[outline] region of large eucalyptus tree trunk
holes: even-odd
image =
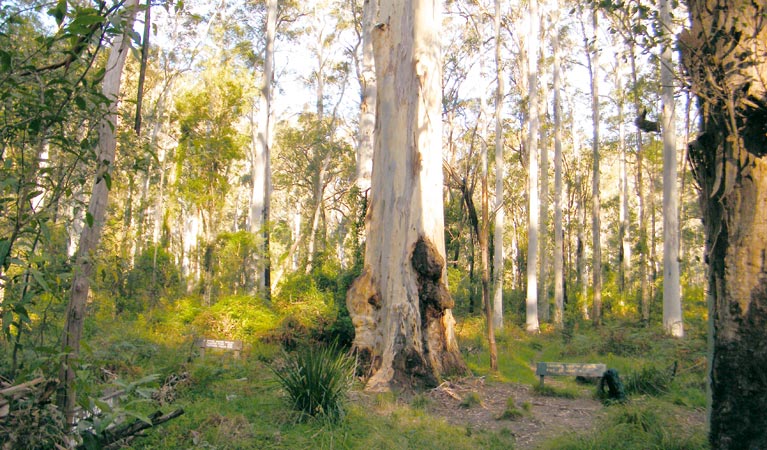
[[[689,147],[689,157],[700,188],[700,197],[706,240],[709,286],[708,290],[711,349],[710,362],[710,444],[715,449],[767,449],[767,378],[764,373],[767,362],[767,88],[767,28],[765,3],[747,0],[688,0],[692,28],[681,35],[680,46],[692,89],[699,99],[702,113],[700,136]]]
[[[662,118],[663,153],[663,276],[663,325],[666,332],[675,337],[684,336],[681,302],[681,292],[679,268],[679,199],[677,177],[677,162],[673,63],[669,29],[671,25],[670,0],[661,0],[660,5],[661,31],[661,62]]]
[[[123,7],[122,16],[123,32],[115,37],[107,62],[102,87],[102,94],[111,102],[99,125],[98,166],[88,208],[89,224],[82,229],[75,260],[72,284],[66,315],[61,347],[63,355],[59,375],[61,386],[58,395],[58,405],[63,410],[68,424],[72,423],[76,399],[74,366],[78,359],[85,316],[87,299],[95,264],[95,252],[100,240],[102,230],[105,220],[112,169],[114,165],[116,149],[117,106],[123,69],[129,49],[129,34],[132,28],[136,13],[137,0],[127,0]]]
[[[354,345],[369,369],[368,390],[388,390],[394,385],[435,385],[445,374],[466,372],[454,334],[453,303],[446,286],[443,204],[443,185],[441,139],[441,120],[440,3],[427,0],[388,0],[380,2],[379,20],[373,31],[376,78],[378,87],[377,118],[370,204],[367,220],[366,254],[363,272],[347,293],[347,304],[356,332]]]

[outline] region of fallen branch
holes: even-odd
[[[105,431],[103,436],[96,438],[98,448],[102,448],[106,449],[111,448],[115,444],[127,439],[134,437],[143,430],[156,426],[180,416],[184,413],[183,409],[178,409],[162,416],[162,411],[157,411],[149,416],[150,423],[137,419],[131,422]],[[79,449],[84,449],[87,447],[83,445],[76,447]],[[119,446],[113,447],[118,448]]]

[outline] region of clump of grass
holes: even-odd
[[[415,395],[411,401],[410,406],[415,409],[423,410],[427,408],[431,402],[429,398],[422,393],[418,393],[420,394]]]
[[[672,369],[660,369],[653,365],[649,365],[640,368],[639,370],[633,371],[628,373],[623,384],[627,393],[631,394],[633,393],[654,396],[662,395],[668,392],[676,371]]]
[[[481,405],[481,398],[477,392],[471,391],[466,394],[463,398],[460,404],[461,408],[471,408],[478,405]]]
[[[549,385],[545,385],[535,384],[533,387],[534,392],[538,395],[550,397],[554,397],[563,398],[573,399],[578,397],[578,393],[570,389],[558,388]]]
[[[513,396],[510,396],[507,400],[505,409],[497,419],[498,420],[515,420],[520,418],[524,416],[529,410],[530,405],[526,402],[525,404],[528,406],[528,410],[521,410],[517,407]]]
[[[281,386],[287,393],[295,409],[308,416],[323,416],[332,420],[340,418],[344,413],[343,403],[352,384],[355,367],[355,361],[338,350],[337,346],[333,344],[320,349],[312,348],[304,348],[292,356],[286,358],[284,366],[272,368]]]

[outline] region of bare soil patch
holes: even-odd
[[[593,429],[604,409],[600,402],[591,398],[589,392],[595,386],[585,386],[582,396],[574,399],[551,397],[536,395],[530,386],[510,383],[496,382],[477,377],[470,377],[446,382],[425,394],[430,400],[426,408],[431,414],[443,418],[452,424],[474,430],[498,430],[507,429],[514,435],[517,449],[535,449],[550,438],[567,433],[583,433]],[[512,420],[501,418],[507,407],[508,398],[513,398],[514,403],[518,409],[526,412],[522,416]],[[476,395],[481,403],[467,406],[466,397]]]

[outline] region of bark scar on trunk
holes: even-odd
[[[411,263],[418,276],[418,286],[420,305],[421,319],[423,326],[431,321],[440,319],[444,315],[444,311],[453,307],[454,303],[446,286],[442,279],[444,260],[432,242],[422,236],[416,243],[411,259]]]

